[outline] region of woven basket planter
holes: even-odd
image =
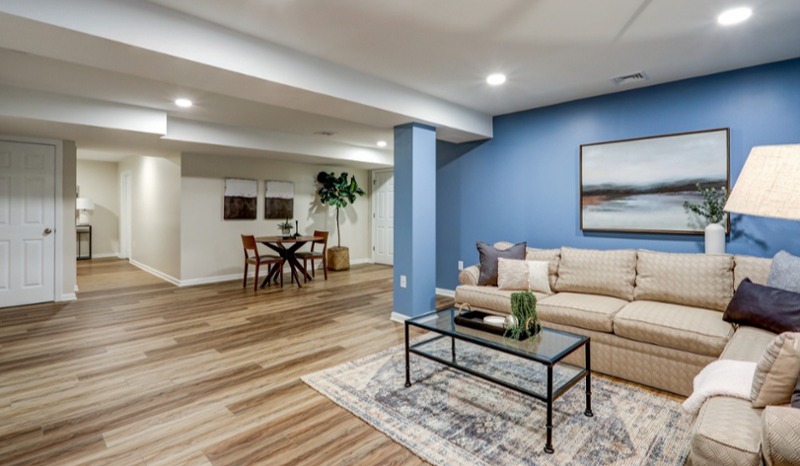
[[[348,270],[350,269],[349,252],[349,248],[345,247],[327,247],[327,262],[328,270],[335,271]]]

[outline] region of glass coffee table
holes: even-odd
[[[585,416],[592,417],[591,402],[591,384],[590,341],[588,337],[543,327],[538,334],[525,340],[520,341],[455,323],[454,318],[460,312],[456,307],[419,316],[405,321],[405,364],[406,387],[411,387],[410,352],[530,396],[545,402],[547,406],[546,437],[545,453],[553,453],[552,437],[553,425],[553,402],[581,380],[585,379],[586,408],[584,412]],[[540,392],[494,376],[476,367],[469,367],[465,361],[459,361],[456,349],[457,340],[521,358],[546,367],[546,388]],[[563,363],[558,366],[567,366],[570,370],[569,375],[554,383],[554,367],[566,357],[581,347],[585,347],[585,369]],[[412,345],[409,339],[409,326],[414,326],[439,335]],[[450,339],[450,350],[444,354],[440,351],[433,351],[431,344],[443,339]]]

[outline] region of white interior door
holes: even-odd
[[[394,201],[394,188],[393,171],[373,171],[373,262],[380,264],[393,265],[393,235],[394,215],[393,211]]]
[[[42,302],[55,301],[55,174],[55,146],[42,144],[0,141],[0,307],[12,306]]]

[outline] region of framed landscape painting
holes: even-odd
[[[256,220],[257,193],[258,189],[257,180],[249,179],[226,178],[224,190],[224,209],[223,218],[226,220]]]
[[[718,129],[581,145],[580,162],[580,196],[581,230],[594,231],[701,234],[707,222],[684,208],[684,202],[700,204],[704,198],[697,188],[698,183],[702,188],[729,189],[729,128]]]
[[[294,183],[287,181],[279,181],[265,180],[265,219],[288,219],[293,218]]]

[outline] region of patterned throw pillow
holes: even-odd
[[[552,294],[549,281],[549,267],[550,265],[548,261],[527,261],[528,269],[528,290],[549,294]]]
[[[780,251],[774,256],[767,279],[768,286],[798,293],[800,293],[800,257],[797,257],[785,251]]]
[[[548,274],[549,263],[546,261],[529,261],[501,258],[498,258],[498,288],[505,290],[520,290],[535,291],[548,294],[552,293],[549,285]]]
[[[751,391],[751,400],[754,408],[761,408],[770,405],[778,405],[790,403],[800,372],[800,333],[792,332],[787,332],[776,336],[767,348],[757,364]]]
[[[507,259],[502,257],[498,259],[498,265],[497,284],[499,289],[508,290],[528,290],[528,267],[526,261],[514,259]]]
[[[525,258],[526,246],[525,242],[518,243],[505,250],[498,249],[486,243],[478,241],[476,245],[479,253],[480,263],[480,274],[478,284],[480,286],[492,286],[497,285],[498,263],[498,258],[518,259],[520,260]]]

